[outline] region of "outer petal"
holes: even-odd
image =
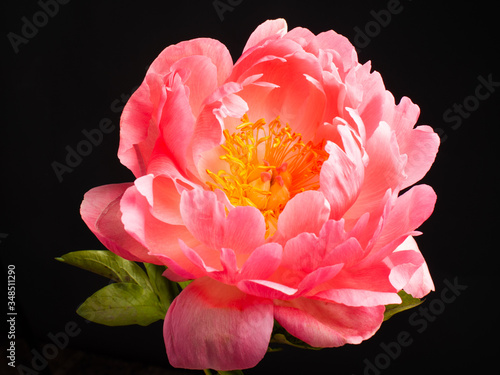
[[[431,187],[427,185],[417,185],[396,199],[395,204],[385,221],[381,234],[376,243],[375,248],[379,249],[402,236],[408,235],[422,224],[430,216],[433,211],[436,200],[436,195]]]
[[[139,88],[128,101],[123,111],[120,128],[120,144],[118,155],[122,163],[130,169],[136,177],[144,174],[156,139],[158,135],[158,122],[160,118],[165,97],[163,78],[172,72],[182,70],[182,64],[178,61],[191,56],[200,56],[205,57],[200,69],[193,66],[193,59],[186,59],[183,75],[186,79],[186,92],[192,92],[190,99],[191,105],[195,105],[194,114],[198,113],[202,95],[206,95],[224,82],[232,70],[232,59],[226,47],[218,41],[206,38],[199,38],[170,46],[163,50],[151,65],[144,81]],[[203,81],[202,86],[198,84],[199,80],[194,78],[202,74],[207,71],[212,77]],[[189,79],[189,71],[193,67],[193,79]]]
[[[439,136],[435,133],[431,127],[427,126],[419,126],[411,131],[411,136],[403,147],[401,147],[401,152],[406,153],[408,160],[405,171],[408,177],[401,187],[404,188],[412,185],[421,179],[427,173],[434,161],[437,153],[440,142]]]
[[[419,266],[415,267],[413,263],[397,266],[392,268],[390,278],[394,285],[398,281],[398,286],[416,298],[421,298],[428,294],[431,291],[435,290],[434,284],[431,277],[429,270],[422,256],[415,240],[412,236],[409,236],[395,251],[394,255],[404,252],[405,253],[409,251],[417,255],[417,259],[422,258]]]
[[[261,45],[265,41],[271,39],[277,39],[283,37],[287,32],[287,24],[284,19],[280,18],[281,19],[268,20],[263,23],[257,27],[255,31],[251,34],[244,48],[244,52],[253,47],[257,45]]]
[[[87,192],[81,205],[81,215],[84,221],[101,242],[110,250],[123,258],[134,261],[147,261],[153,263],[160,263],[157,259],[148,255],[148,250],[125,231],[124,226],[121,220],[120,201],[124,193],[132,184],[125,183],[121,184],[107,185],[94,188]]]
[[[194,281],[177,297],[168,309],[164,325],[164,336],[167,353],[170,363],[175,367],[194,369],[203,369],[207,368],[226,371],[253,367],[265,356],[273,326],[273,307],[271,301],[247,295],[241,292],[237,288],[219,283],[208,278],[203,278]]]
[[[122,212],[122,220],[127,233],[149,250],[149,253],[157,259],[154,263],[158,264],[164,263],[162,256],[174,261],[181,267],[190,272],[194,267],[185,256],[182,252],[179,246],[179,238],[189,246],[195,246],[199,244],[188,231],[185,226],[167,224],[159,220],[151,214],[149,204],[147,200],[138,190],[135,186],[130,186],[124,194],[120,202],[120,209]],[[150,262],[149,259],[144,258],[143,261]]]
[[[337,347],[348,343],[357,344],[373,335],[381,325],[383,318],[384,306],[366,307],[349,307],[344,305],[309,299],[300,298],[292,301],[275,301],[275,318],[289,333],[312,346],[317,347]]]

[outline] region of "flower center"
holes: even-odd
[[[206,171],[212,180],[206,183],[211,190],[220,189],[225,193],[231,203],[236,206],[252,206],[258,208],[262,213],[266,221],[266,238],[272,235],[276,231],[278,216],[283,210],[287,202],[297,194],[306,190],[315,190],[319,188],[319,173],[323,162],[327,159],[328,155],[324,150],[325,141],[315,145],[311,142],[303,143],[301,134],[293,132],[288,124],[283,126],[278,117],[266,125],[264,118],[251,123],[245,114],[235,133],[231,134],[224,129],[225,144],[220,145],[226,153],[219,158],[228,163],[228,169],[215,173],[207,169]]]

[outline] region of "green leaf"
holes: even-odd
[[[153,291],[132,283],[113,283],[99,290],[90,297],[78,308],[77,313],[84,318],[93,322],[110,326],[119,326],[136,324],[144,326],[148,325],[158,320],[163,319],[165,315],[158,299]]]
[[[181,288],[182,290],[186,288],[193,280],[187,280],[189,281],[177,282],[177,283]]]
[[[419,305],[424,301],[413,297],[409,294],[402,290],[398,294],[402,300],[402,304],[394,304],[386,305],[386,309],[384,315],[384,322],[390,318],[394,315],[400,312],[410,309]]]
[[[146,274],[142,268],[134,262],[126,260],[111,252],[106,250],[87,250],[68,253],[56,259],[57,260],[95,273],[117,282],[134,283],[153,290]]]
[[[179,293],[177,283],[172,282],[166,278],[162,275],[166,268],[165,266],[161,266],[148,263],[144,263],[150,281],[154,291],[159,298],[163,309],[166,315],[167,310],[174,299]]]

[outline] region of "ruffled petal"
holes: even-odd
[[[329,155],[328,159],[322,166],[320,174],[320,190],[331,205],[331,218],[337,220],[341,219],[343,215],[354,203],[360,193],[364,178],[364,167],[361,156],[360,150],[356,148],[352,135],[345,127],[338,127],[343,135],[344,144],[347,151],[342,150],[336,143],[328,142],[325,148]],[[349,144],[352,147],[348,148]]]
[[[278,218],[278,234],[274,236],[277,242],[285,241],[298,235],[301,233],[306,232],[318,234],[324,223],[328,220],[330,213],[330,205],[321,192],[315,191],[307,191],[298,194],[287,203],[283,211]]]
[[[204,369],[208,368],[226,371],[253,367],[265,356],[273,327],[273,306],[271,301],[251,296],[243,293],[234,287],[222,284],[208,278],[203,278],[194,281],[176,298],[169,308],[164,322],[164,337],[168,357],[172,366],[190,369]]]
[[[197,189],[183,192],[181,199],[181,214],[185,224],[189,231],[200,241],[210,247],[217,249],[224,247],[233,249],[238,254],[250,253],[257,247],[264,243],[265,239],[265,221],[260,211],[255,208],[248,206],[239,206],[234,208],[226,215],[224,203],[219,201],[217,196],[214,192]]]
[[[150,213],[150,206],[147,200],[138,190],[135,186],[131,186],[125,192],[120,202],[120,209],[122,213],[122,220],[126,232],[146,248],[149,250],[150,257],[143,257],[141,261],[151,262],[149,258],[156,259],[155,263],[166,264],[164,260],[167,259],[174,262],[187,271],[192,271],[194,267],[191,262],[187,259],[181,250],[179,244],[179,238],[189,246],[197,246],[199,243],[183,225],[170,225],[159,220]]]

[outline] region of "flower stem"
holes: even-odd
[[[211,371],[209,369],[205,369],[203,370],[205,375],[212,375]]]
[[[234,370],[232,371],[218,371],[218,374],[221,375],[244,375],[244,373],[240,370]]]

